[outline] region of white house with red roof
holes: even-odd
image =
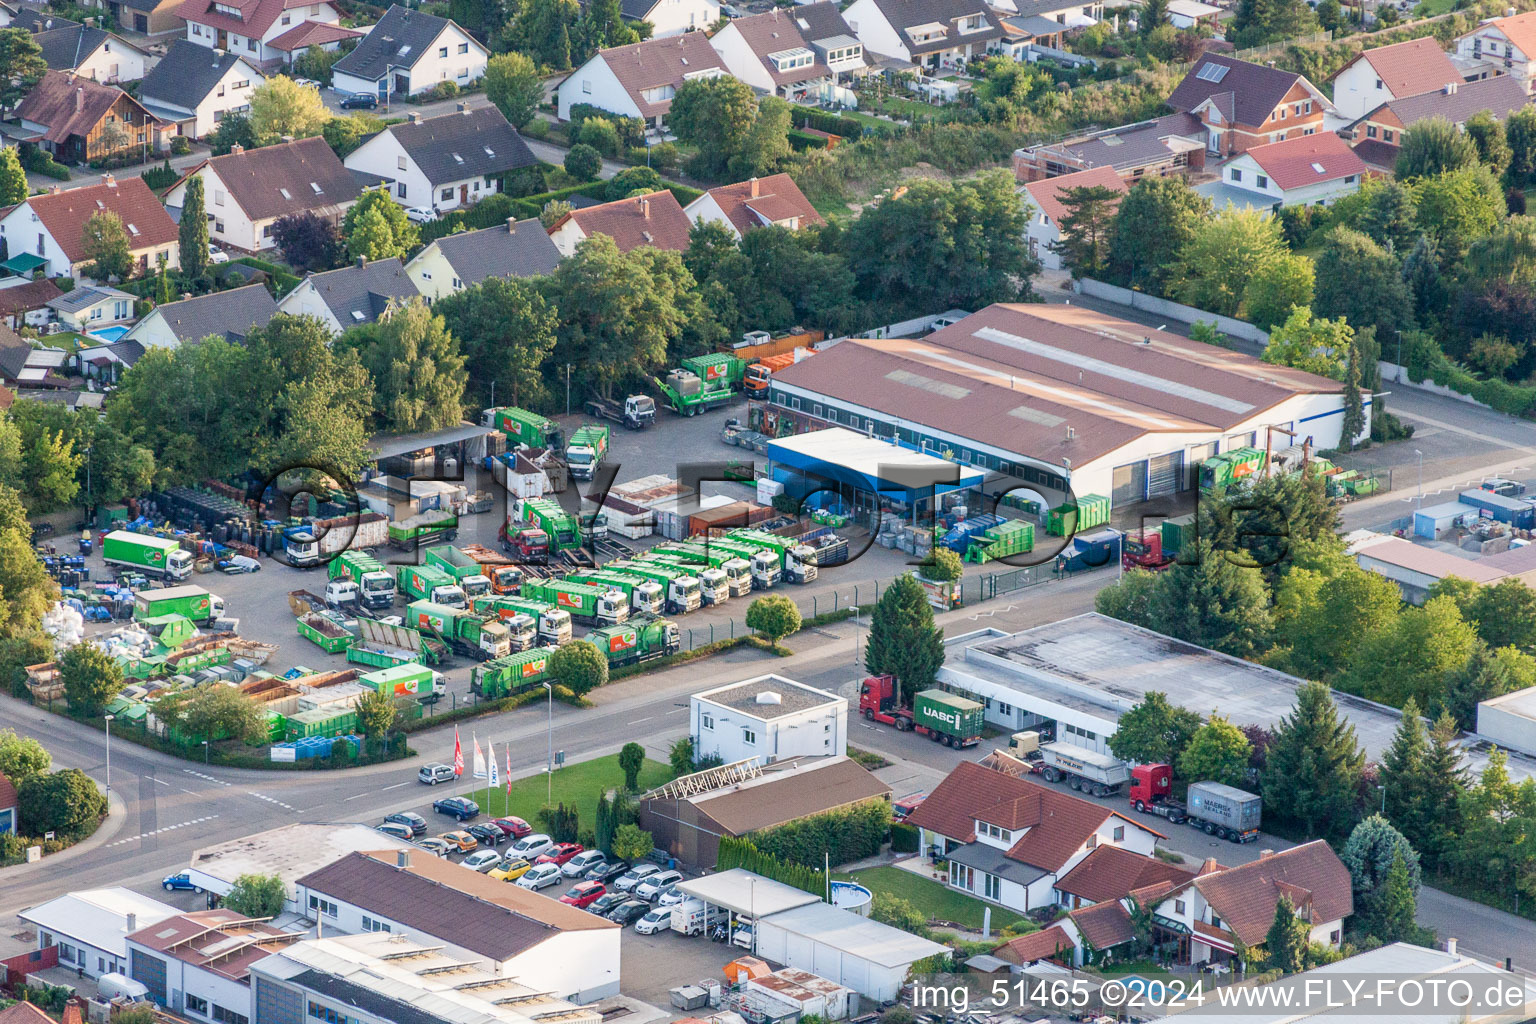
[[[27,253],[43,261],[38,265],[48,277],[68,276],[79,277],[91,259],[83,240],[83,229],[90,216],[102,210],[117,214],[128,234],[131,253],[139,273],[158,272],[159,268],[178,269],[178,228],[152,190],[137,175],[119,180],[106,173],[101,183],[68,190],[58,189],[31,197],[0,215],[0,237],[5,239],[12,259]]]
[[[326,0],[186,0],[175,12],[186,22],[186,38],[199,45],[232,53],[263,68],[289,61],[304,48],[294,45],[302,37],[305,46],[315,44],[333,50],[341,38],[359,35],[354,30],[341,28],[339,9]]]
[[[673,97],[684,82],[700,78],[719,77],[730,72],[703,32],[693,32],[601,50],[563,80],[555,91],[560,120],[569,120],[572,106],[590,105],[611,113],[645,120],[649,129],[661,131]]]
[[[1334,132],[1324,132],[1251,148],[1228,161],[1221,169],[1221,183],[1229,193],[1234,190],[1253,196],[1247,205],[1276,209],[1298,205],[1328,205],[1341,197],[1358,191],[1369,169],[1363,160]]]
[[[1352,119],[1361,117],[1387,101],[1438,91],[1449,85],[1459,85],[1466,79],[1433,37],[1422,37],[1404,42],[1363,51],[1352,59],[1333,76],[1333,103],[1339,115]]]
[[[781,173],[711,189],[684,208],[690,222],[700,221],[718,223],[730,229],[738,239],[755,227],[776,226],[795,231],[804,226],[824,223],[822,218],[789,175]]]
[[[1536,11],[1506,17],[1488,20],[1456,38],[1456,52],[1459,57],[1482,62],[1495,72],[1515,76],[1530,93],[1536,73],[1536,17]]]
[[[1129,186],[1112,166],[1105,165],[1074,173],[1027,183],[1022,188],[1031,206],[1025,234],[1031,255],[1038,259],[1045,270],[1063,270],[1062,257],[1053,247],[1061,240],[1060,222],[1069,212],[1062,201],[1063,192],[1075,188],[1102,186],[1123,195],[1129,191]]]

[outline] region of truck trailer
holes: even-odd
[[[485,410],[481,424],[501,431],[511,444],[557,450],[563,447],[564,437],[562,428],[554,421],[542,415],[517,407],[504,407]]]
[[[134,595],[133,618],[139,621],[166,615],[181,615],[194,622],[203,623],[223,616],[225,609],[224,599],[195,584],[156,590],[143,590]]]
[[[180,581],[191,576],[193,565],[192,553],[183,550],[174,539],[156,537],[125,531],[111,531],[102,538],[102,552],[104,561],[109,565],[116,565],[135,570],[152,577]]]
[[[457,653],[478,660],[487,660],[505,656],[511,652],[508,628],[493,614],[484,615],[465,609],[454,608],[425,601],[417,601],[408,605],[404,623],[409,627],[436,637]]]
[[[916,694],[911,707],[901,706],[898,684],[892,675],[866,677],[860,687],[859,711],[866,720],[894,726],[899,731],[912,731],[948,746],[959,748],[974,746],[979,740],[984,726],[984,709],[980,703],[934,688]]]
[[[1221,839],[1237,843],[1257,841],[1262,820],[1262,800],[1259,796],[1219,783],[1207,781],[1190,784],[1184,801],[1172,797],[1172,767],[1166,764],[1142,764],[1131,768],[1129,803],[1138,812],[1162,817],[1174,823],[1185,823]]]
[[[1095,752],[1071,743],[1057,742],[1041,745],[1040,758],[1043,765],[1042,774],[1047,781],[1054,783],[1066,781],[1071,789],[1090,793],[1097,798],[1118,793],[1130,778],[1130,766],[1111,755]]]
[[[621,401],[594,397],[583,405],[588,415],[620,423],[630,430],[640,430],[650,426],[654,422],[656,413],[655,401],[651,396],[636,394],[627,397]]]

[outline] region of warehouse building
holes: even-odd
[[[1212,455],[1242,447],[1284,446],[1310,439],[1315,450],[1337,447],[1343,422],[1344,388],[1335,381],[1078,307],[1053,304],[995,304],[919,339],[848,339],[773,375],[765,405],[753,409],[755,427],[773,436],[837,426],[888,439],[985,471],[1013,478],[1024,488],[1111,496],[1116,507],[1176,494],[1195,486],[1195,466]]]
[[[286,911],[302,914],[306,906],[295,883],[301,878],[354,852],[361,851],[384,851],[392,857],[396,850],[411,851],[415,845],[381,833],[371,826],[359,824],[301,823],[273,829],[199,849],[192,856],[188,874],[193,884],[217,896],[225,896],[243,874],[277,875],[284,884]]]
[[[38,951],[57,945],[60,965],[77,969],[84,977],[95,978],[107,973],[124,973],[127,963],[126,937],[142,927],[148,927],[181,913],[175,908],[122,887],[72,892],[19,912],[16,916],[36,930]]]
[[[1536,687],[1528,687],[1478,703],[1477,734],[1506,750],[1536,756]]]
[[[828,427],[767,442],[766,448],[775,481],[783,485],[784,492],[804,503],[806,507],[840,507],[858,518],[888,509],[917,518],[922,513],[939,511],[933,505],[942,495],[981,487],[986,474],[951,460],[911,448],[894,438],[879,439],[841,427]]]

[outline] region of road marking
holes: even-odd
[[[206,822],[219,817],[219,815],[215,814],[167,826],[145,833],[108,843],[104,848],[109,848],[141,840],[170,831]]]
[[[656,716],[648,716],[644,718],[632,721],[630,724],[637,725],[651,720]]]
[[[195,791],[191,790],[184,787],[178,787],[182,793],[186,793],[190,795],[200,795]]]
[[[667,715],[682,713],[689,711],[689,708],[685,707],[681,707],[664,713]]]
[[[357,799],[372,795],[374,795],[369,793],[361,793],[345,798],[344,797],[344,802],[348,802]]]
[[[252,796],[291,811],[297,811],[297,809],[283,802],[260,793],[248,791],[248,795]]]
[[[159,784],[163,786],[170,787],[171,784],[163,780],[161,780],[156,777],[148,777],[153,783]]]
[[[182,768],[184,772],[199,778],[216,784],[222,786],[229,786],[230,783],[211,776],[206,774],[197,772],[189,768]]]
[[[411,783],[408,781],[386,787],[380,791],[385,792],[405,786]]]

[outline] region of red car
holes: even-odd
[[[509,816],[493,819],[491,823],[499,828],[507,835],[514,839],[520,839],[532,833],[533,829],[525,820],[514,816]]]
[[[607,893],[606,886],[600,882],[590,881],[584,881],[573,886],[560,898],[560,902],[580,908],[586,908]]]
[[[584,847],[578,843],[560,843],[550,848],[548,852],[540,856],[534,861],[535,865],[548,863],[552,863],[561,866],[583,851]]]

